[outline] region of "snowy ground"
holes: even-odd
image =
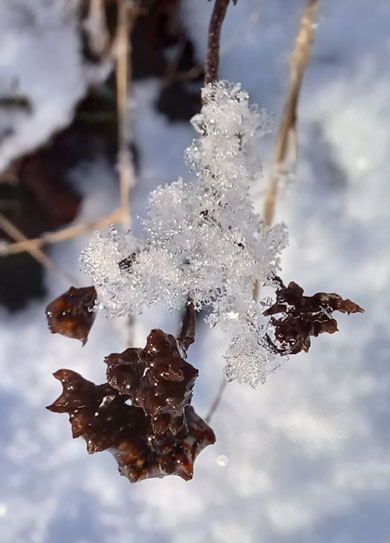
[[[387,0],[346,0],[322,5],[311,63],[305,76],[299,111],[300,156],[297,174],[281,194],[277,219],[287,223],[291,242],[283,257],[283,278],[298,281],[309,294],[323,289],[351,298],[366,309],[365,314],[339,318],[339,334],[317,338],[309,354],[294,357],[257,390],[231,383],[213,422],[218,442],[204,451],[197,460],[194,479],[188,483],[174,477],[132,485],[117,474],[115,462],[108,453],[87,456],[83,440],[71,440],[67,416],[54,415],[44,409],[59,394],[59,386],[50,373],[67,366],[100,383],[104,378],[103,355],[125,349],[128,331],[125,323],[98,318],[87,346],[48,333],[44,317],[45,302],[31,304],[27,310],[12,317],[1,310],[0,366],[1,444],[0,455],[0,543],[282,543],[385,543],[390,540],[389,383],[388,283],[389,195],[386,176],[389,164],[390,80],[388,71],[390,6]],[[225,51],[221,64],[221,77],[241,81],[254,100],[279,116],[287,83],[288,58],[304,0],[242,1],[230,7],[224,30]],[[158,83],[152,80],[137,84],[134,92],[135,138],[140,149],[141,173],[132,195],[134,215],[144,213],[147,190],[187,173],[181,156],[195,134],[189,124],[170,124],[152,109]],[[201,369],[193,404],[201,414],[206,413],[222,376],[224,338],[202,326],[197,344],[189,350],[189,360]],[[101,159],[74,172],[75,180],[86,192],[81,218],[93,218],[118,204],[109,182],[113,174]],[[207,22],[211,6],[186,0],[184,14],[200,56],[204,54]],[[175,332],[175,317],[153,311],[136,322],[136,343],[141,345],[149,328],[159,326]],[[77,256],[87,240],[82,238],[54,248],[51,256],[66,269],[77,275]],[[14,46],[1,50],[0,77],[8,78]],[[72,107],[53,86],[53,100],[58,94],[59,125]],[[268,164],[273,138],[271,134],[260,151]],[[47,277],[51,299],[61,288],[54,277]],[[226,455],[228,463],[221,467],[220,455]]]

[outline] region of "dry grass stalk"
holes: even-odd
[[[220,39],[222,26],[230,0],[215,0],[214,8],[211,17],[209,27],[207,57],[205,71],[205,84],[219,80],[218,79],[218,75],[220,51]],[[227,383],[225,376],[223,376],[217,393],[205,419],[208,424],[218,408],[222,399]],[[232,1],[236,4],[236,0]]]
[[[314,23],[318,7],[318,0],[308,0],[302,15],[300,23],[300,28],[296,40],[295,47],[290,59],[290,79],[287,96],[283,112],[276,143],[272,168],[264,203],[263,214],[264,225],[268,226],[271,225],[274,217],[276,201],[280,176],[281,171],[286,164],[289,155],[296,157],[297,151],[296,131],[297,105],[301,88],[304,73],[310,57],[311,47],[314,37]]]
[[[104,4],[104,0],[90,0],[87,20],[84,25],[88,34],[88,44],[92,53],[98,57],[103,57],[109,52],[110,39],[108,30]]]
[[[53,232],[42,233],[40,237],[31,239],[26,239],[10,244],[0,251],[1,256],[27,251],[31,247],[41,248],[46,245],[54,244],[68,240],[85,234],[89,232],[107,227],[111,224],[121,222],[124,213],[122,208],[118,208],[109,214],[89,223],[78,224]]]
[[[139,12],[140,0],[119,0],[118,7],[118,20],[116,42],[117,61],[116,66],[117,98],[118,128],[118,167],[120,183],[120,197],[121,207],[123,211],[122,223],[128,227],[130,223],[130,188],[133,183],[134,173],[132,158],[130,148],[130,124],[128,104],[129,94],[129,89],[128,82],[131,77],[129,60],[131,53],[131,43],[129,37]]]
[[[64,283],[67,287],[71,284],[77,287],[77,281],[63,270],[39,248],[33,243],[10,221],[6,217],[0,213],[0,229],[4,231],[11,238],[18,242],[24,242],[26,245],[25,251],[29,252],[42,266],[55,274],[58,279]]]

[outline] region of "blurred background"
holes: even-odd
[[[366,308],[365,314],[338,317],[340,332],[313,340],[311,351],[291,358],[258,389],[229,382],[212,422],[218,441],[197,458],[194,479],[187,483],[175,476],[132,484],[118,474],[115,460],[108,452],[87,456],[83,439],[72,440],[67,416],[54,415],[45,409],[59,394],[59,383],[50,375],[59,368],[70,368],[98,383],[105,381],[104,355],[144,344],[148,331],[156,326],[174,334],[181,316],[158,308],[133,320],[97,318],[87,345],[49,333],[44,314],[45,305],[75,282],[87,286],[89,280],[80,274],[78,259],[95,225],[105,227],[121,203],[118,164],[118,125],[115,56],[118,52],[118,0],[1,0],[0,11],[0,543],[336,543],[386,543],[390,540],[389,385],[389,224],[390,80],[390,6],[388,0],[345,0],[341,2],[319,2],[311,58],[304,77],[298,108],[298,155],[296,168],[287,173],[278,196],[275,221],[287,223],[291,243],[283,255],[283,280],[301,283],[307,293],[336,292]],[[188,120],[199,111],[209,21],[213,3],[202,0],[143,0],[135,17],[129,1],[129,68],[127,132],[134,172],[130,195],[132,225],[137,232],[150,189],[181,177],[191,178],[182,155],[196,134]],[[262,139],[263,175],[253,194],[254,206],[261,211],[289,79],[289,62],[306,0],[240,0],[229,7],[222,33],[220,77],[241,82],[251,98],[274,117],[274,130]],[[220,385],[227,338],[198,321],[197,340],[187,358],[201,372],[194,391],[194,406],[203,417],[208,411]],[[44,235],[76,225],[78,229],[50,237]],[[40,243],[20,245],[24,239],[42,238]]]

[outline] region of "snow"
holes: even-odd
[[[254,214],[249,194],[249,186],[260,179],[261,164],[257,152],[266,124],[264,117],[254,106],[249,106],[249,97],[240,84],[221,81],[207,85],[202,91],[203,110],[190,121],[200,135],[186,151],[186,159],[198,178],[195,183],[184,182],[183,179],[158,187],[148,197],[148,213],[142,224],[144,236],[137,239],[131,230],[126,233],[113,228],[106,234],[94,233],[81,257],[82,269],[90,278],[97,291],[99,303],[104,314],[111,317],[141,314],[144,309],[161,302],[168,310],[183,309],[188,299],[192,301],[196,310],[208,309],[206,320],[213,326],[219,323],[232,333],[232,342],[225,356],[227,363],[225,372],[229,380],[234,380],[254,386],[265,381],[267,376],[277,365],[265,339],[266,321],[262,314],[264,308],[252,300],[255,281],[268,285],[280,270],[280,252],[287,244],[286,228],[281,224],[271,227],[263,227],[260,216]]]
[[[352,299],[367,310],[363,315],[339,317],[339,333],[314,340],[310,353],[294,356],[257,389],[230,382],[212,423],[218,442],[201,453],[196,463],[194,480],[188,483],[175,478],[145,481],[133,486],[117,474],[114,460],[107,454],[87,455],[82,440],[72,440],[67,419],[43,410],[60,392],[51,372],[67,366],[98,383],[104,381],[103,355],[127,347],[128,328],[126,322],[98,317],[84,350],[77,343],[48,333],[43,315],[44,303],[33,303],[25,312],[12,316],[1,311],[0,364],[1,368],[0,401],[2,407],[0,465],[0,534],[4,543],[100,543],[183,543],[387,543],[389,531],[390,482],[389,445],[389,358],[388,311],[389,234],[387,173],[389,144],[388,69],[390,7],[387,1],[346,0],[322,5],[312,59],[305,76],[299,111],[299,162],[295,180],[288,183],[278,202],[277,220],[288,224],[290,244],[283,254],[283,278],[303,284],[307,295],[324,289]],[[246,25],[254,6],[260,6],[260,18],[222,58],[221,76],[230,80],[241,81],[255,102],[280,115],[287,81],[287,61],[304,1],[275,2],[240,2],[229,8],[224,34],[226,44]],[[141,171],[133,196],[134,214],[143,216],[149,189],[185,174],[182,154],[195,134],[189,125],[171,124],[151,109],[157,82],[138,83],[134,92],[135,139],[140,147]],[[194,392],[195,409],[205,415],[218,388],[228,338],[223,331],[199,323],[197,343],[189,350],[188,360],[201,370]],[[109,168],[101,162],[83,167],[86,198],[83,217],[116,207]],[[136,319],[135,344],[142,346],[151,327],[161,326],[174,333],[179,315],[157,308]],[[199,0],[186,0],[186,21],[202,53],[210,5],[199,7]],[[84,238],[53,248],[52,258],[77,273],[77,256],[86,243]],[[275,134],[264,138],[261,152],[267,165]],[[52,277],[47,276],[51,299],[61,288]],[[217,465],[221,455],[229,460],[223,469]],[[95,188],[88,190],[87,171]]]

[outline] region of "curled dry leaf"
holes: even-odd
[[[215,436],[212,430],[195,412],[191,406],[186,406],[184,413],[185,423],[175,436],[169,429],[163,434],[156,434],[153,429],[150,418],[146,416],[143,409],[127,404],[128,396],[121,394],[107,384],[97,386],[71,370],[61,369],[53,375],[62,382],[63,390],[61,395],[48,409],[54,412],[68,413],[74,438],[81,436],[86,440],[88,453],[109,450],[118,463],[120,473],[125,476],[132,482],[154,477],[162,478],[167,475],[177,475],[186,480],[192,479],[194,459],[204,447],[215,442]]]
[[[308,353],[311,343],[310,336],[317,336],[321,333],[333,333],[338,331],[337,322],[333,317],[333,311],[338,311],[349,314],[365,311],[349,299],[344,300],[337,294],[318,293],[312,296],[304,296],[302,288],[296,283],[291,281],[287,288],[279,277],[274,277],[279,286],[276,292],[276,302],[264,312],[264,316],[271,316],[270,323],[274,329],[272,335],[268,334],[267,339],[272,349],[282,355],[297,354],[302,350]],[[273,315],[281,315],[276,317]]]
[[[185,407],[190,404],[192,397],[192,390],[199,372],[193,366],[184,360],[185,352],[174,336],[165,333],[161,330],[155,329],[149,334],[145,348],[130,348],[119,354],[114,353],[105,358],[107,366],[107,379],[109,384],[121,394],[128,394],[134,406],[142,408],[147,416],[151,416],[151,422],[154,432],[161,434],[170,429],[174,435],[183,428]]]
[[[46,306],[46,314],[49,328],[52,333],[58,333],[70,338],[79,339],[84,346],[87,341],[89,333],[96,316],[95,307],[97,294],[94,287],[79,288],[69,287],[71,288]]]

